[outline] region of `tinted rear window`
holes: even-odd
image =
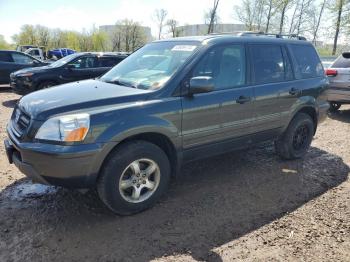
[[[12,57],[8,54],[10,53],[0,52],[0,61],[3,62],[13,62]]]
[[[107,57],[100,57],[99,60],[99,67],[112,67],[117,64],[121,61],[122,61],[122,58],[116,57],[109,57],[105,56]]]
[[[297,63],[296,68],[296,72],[300,77],[304,79],[307,78],[312,78],[317,77],[324,76],[324,73],[322,65],[320,60],[315,50],[312,46],[308,45],[291,45],[291,48]]]
[[[344,58],[341,54],[334,62],[331,66],[331,68],[350,68],[350,59],[348,58]]]

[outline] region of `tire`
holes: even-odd
[[[110,155],[102,168],[97,184],[97,189],[100,199],[115,213],[121,215],[129,215],[137,213],[149,208],[155,204],[167,189],[170,181],[171,171],[169,159],[163,150],[154,144],[144,141],[132,141],[121,145],[114,151]],[[138,165],[140,172],[136,172]],[[137,192],[139,192],[139,197],[137,198]],[[152,169],[156,170],[151,173]]]
[[[295,159],[302,158],[307,152],[311,144],[314,133],[314,122],[308,114],[302,113],[298,113],[292,120],[289,125],[287,129],[284,133],[275,143],[275,148],[276,152],[281,158],[286,159]]]
[[[341,104],[337,102],[329,102],[330,106],[329,110],[330,112],[334,112],[338,111],[341,106]]]
[[[52,81],[45,81],[43,82],[42,82],[38,85],[37,90],[45,89],[56,85],[58,84]]]

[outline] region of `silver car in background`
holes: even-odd
[[[337,111],[342,104],[350,104],[350,52],[344,52],[336,59],[330,67],[325,70],[330,82],[330,87],[327,92],[328,100],[330,103],[330,111]]]

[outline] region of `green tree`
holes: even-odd
[[[12,46],[8,43],[7,42],[2,34],[1,36],[0,34],[0,50],[7,50],[11,49]]]
[[[29,25],[27,24],[22,26],[19,34],[13,36],[13,40],[19,45],[36,45],[37,43],[37,36],[35,32],[35,28],[33,25]]]

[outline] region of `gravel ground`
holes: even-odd
[[[331,115],[319,128],[308,154],[303,160],[282,162],[274,153],[273,147],[269,145],[195,162],[185,166],[182,171],[183,177],[172,184],[168,194],[154,208],[137,215],[126,217],[115,216],[104,207],[94,192],[90,191],[84,194],[71,190],[33,184],[12,165],[8,164],[2,143],[0,147],[0,261],[216,261],[350,261],[350,184],[348,175],[350,162],[350,107],[344,107],[340,113]],[[6,138],[5,127],[18,96],[0,88],[0,139]]]

